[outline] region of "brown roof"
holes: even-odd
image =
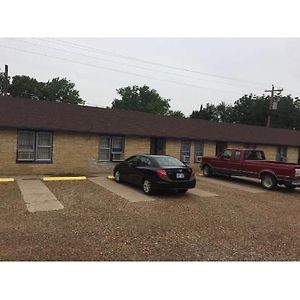
[[[140,112],[123,110],[115,110],[85,106],[81,106],[20,98],[6,97],[0,97],[0,127],[5,128],[15,128],[66,131],[90,133],[103,134],[160,137],[164,137],[184,139],[239,142],[248,143],[279,145],[300,146],[300,131],[287,130],[237,124],[221,123],[196,119],[187,119],[176,117],[164,117],[152,114]]]

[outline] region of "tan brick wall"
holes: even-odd
[[[181,141],[182,140],[167,139],[166,142],[166,155],[168,155],[178,158],[176,159],[180,159]]]
[[[98,153],[99,135],[67,133],[59,133],[55,132],[53,135],[53,163],[16,163],[17,139],[17,130],[0,130],[0,175],[4,176],[14,174],[14,175],[41,174],[81,174],[101,172],[107,168],[107,164],[98,162]]]
[[[241,143],[228,143],[228,146],[226,147],[231,148],[237,148],[238,149],[245,148],[245,145]]]
[[[125,158],[127,158],[133,155],[140,154],[149,154],[150,152],[150,138],[130,137],[126,137],[125,140]]]
[[[267,160],[275,161],[276,159],[277,148],[276,146],[262,145],[257,145],[257,150],[263,150],[265,154]]]
[[[207,156],[215,156],[216,152],[216,143],[214,142],[205,142],[204,147],[204,155]]]
[[[287,152],[287,162],[292,163],[298,163],[299,155],[299,148],[295,147],[288,147]]]

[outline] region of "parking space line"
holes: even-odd
[[[195,196],[202,197],[216,197],[220,195],[217,195],[217,194],[202,190],[203,189],[193,188],[195,189],[191,189],[187,192],[190,194],[197,195]]]
[[[251,193],[265,193],[266,191],[260,188],[252,187],[247,186],[242,183],[240,184],[232,182],[228,182],[222,179],[214,178],[209,178],[201,176],[199,179],[199,182],[204,181],[204,182],[213,183],[219,185],[220,185],[234,189],[235,189]]]
[[[30,213],[41,211],[46,211],[59,210],[65,208],[57,199],[54,195],[41,180],[26,180],[18,179],[17,182],[21,192],[24,201],[25,201],[27,209]]]
[[[131,202],[146,202],[150,201],[157,200],[156,198],[149,196],[143,194],[143,192],[138,191],[131,187],[127,186],[123,184],[119,184],[114,181],[110,180],[105,177],[92,177],[94,178],[89,178],[90,181],[96,184],[125,199]]]

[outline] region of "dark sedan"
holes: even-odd
[[[193,170],[174,157],[163,155],[135,155],[118,164],[114,169],[114,173],[115,181],[119,183],[121,182],[125,182],[136,185],[142,188],[145,194],[151,194],[156,191],[170,189],[176,190],[181,193],[185,193],[189,189],[194,188],[196,183],[195,174]]]

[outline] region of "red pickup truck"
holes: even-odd
[[[202,157],[201,167],[204,176],[211,176],[215,174],[230,176],[241,176],[257,178],[261,180],[261,185],[265,188],[270,190],[275,188],[278,185],[283,185],[288,189],[293,189],[300,185],[300,164],[284,163],[265,160],[265,155],[263,151],[254,149],[237,149],[229,148],[224,150],[220,156],[212,157]]]

